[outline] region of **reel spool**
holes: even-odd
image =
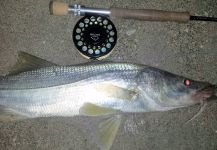
[[[92,59],[102,59],[106,57],[110,54],[116,43],[117,39],[117,33],[116,29],[114,25],[108,18],[101,16],[97,16],[93,15],[95,16],[85,16],[78,21],[74,28],[73,33],[73,40],[75,45],[78,50],[85,58]]]

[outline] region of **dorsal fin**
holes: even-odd
[[[52,66],[57,66],[56,64],[49,62],[45,60],[32,55],[25,52],[18,52],[18,58],[17,63],[13,66],[11,70],[10,70],[8,75],[14,75],[22,72],[29,71],[40,68]]]

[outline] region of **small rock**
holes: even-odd
[[[181,57],[179,57],[178,60],[179,63],[184,63],[184,59]]]
[[[208,12],[205,11],[204,14],[204,16],[208,16]]]
[[[189,29],[187,27],[184,31],[188,33],[189,31]]]
[[[130,36],[136,32],[136,30],[134,29],[130,29],[125,33],[129,36]]]

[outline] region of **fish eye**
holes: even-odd
[[[191,82],[189,79],[185,79],[184,82],[185,87],[186,86],[190,86]]]

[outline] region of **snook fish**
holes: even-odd
[[[96,142],[101,149],[105,150],[109,150],[117,133],[121,120],[122,113],[148,112],[155,111],[165,111],[177,108],[190,106],[204,101],[214,94],[214,86],[208,83],[200,82],[188,79],[171,73],[147,66],[143,65],[127,63],[115,63],[110,62],[86,64],[71,66],[59,66],[46,61],[31,55],[21,52],[19,56],[18,62],[12,70],[9,75],[0,77],[0,120],[5,121],[18,120],[30,118],[59,116],[68,117],[78,115],[91,116],[89,117],[100,116],[107,116],[107,118],[98,123],[92,131],[95,135]]]

